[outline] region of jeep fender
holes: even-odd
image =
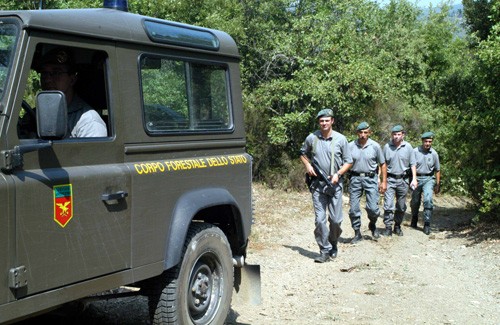
[[[169,235],[167,239],[165,252],[164,267],[166,271],[180,262],[183,248],[188,229],[194,216],[203,209],[219,205],[230,205],[239,210],[238,205],[235,199],[226,189],[220,188],[204,188],[191,191],[181,196],[174,207]]]

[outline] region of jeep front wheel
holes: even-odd
[[[229,311],[231,301],[234,272],[232,262],[232,254],[226,237],[220,229],[212,225],[203,223],[196,223],[190,227],[185,241],[183,258],[180,264],[169,271],[165,272],[163,280],[164,286],[156,299],[150,296],[150,311],[152,315],[153,324],[176,324],[180,325],[189,324],[197,325],[206,324],[223,324]]]

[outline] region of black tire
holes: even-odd
[[[232,296],[232,290],[234,279],[234,272],[230,247],[226,237],[220,229],[212,225],[203,223],[194,223],[189,229],[183,250],[183,257],[181,263],[172,269],[165,272],[161,277],[161,281],[155,281],[161,291],[149,292],[149,310],[153,324],[192,325],[223,324],[228,314]]]

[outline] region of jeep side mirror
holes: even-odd
[[[37,124],[38,136],[42,139],[61,139],[65,137],[67,132],[67,102],[64,93],[60,91],[43,91],[38,93],[36,99],[36,106]]]

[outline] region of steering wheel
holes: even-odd
[[[21,106],[25,112],[24,116],[18,120],[17,129],[19,139],[32,139],[37,137],[36,115],[35,111],[24,99]]]
[[[33,108],[24,100],[23,99],[21,107],[22,106],[23,110],[24,109],[26,113],[30,115],[30,118],[32,118],[36,120],[36,114]]]

